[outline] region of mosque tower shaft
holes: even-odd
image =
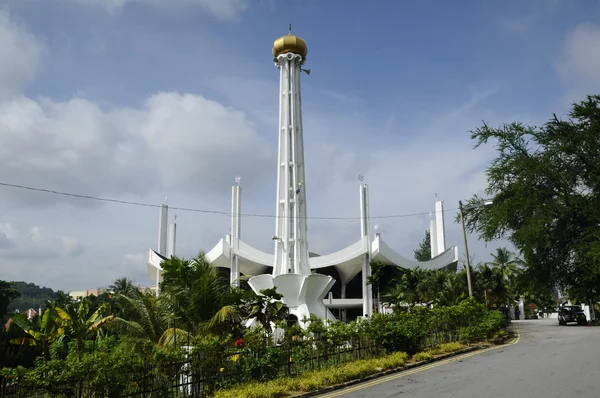
[[[289,46],[289,52],[276,54],[274,61],[280,72],[280,98],[278,168],[276,223],[275,254],[275,262],[272,275],[291,273],[310,275],[307,235],[305,170],[303,136],[300,81],[301,67],[304,62],[305,50],[296,46]]]

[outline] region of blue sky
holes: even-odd
[[[353,217],[358,213],[357,175],[362,172],[371,188],[371,214],[393,215],[431,211],[436,192],[451,210],[457,202],[485,188],[484,169],[493,157],[493,148],[472,149],[468,131],[486,121],[496,124],[518,120],[534,124],[543,122],[554,112],[563,115],[572,101],[600,90],[600,2],[596,0],[463,1],[171,0],[5,0],[0,16],[0,54],[5,65],[0,77],[0,139],[6,144],[0,152],[0,181],[92,195],[160,204],[166,195],[171,205],[229,211],[230,187],[236,174],[243,175],[244,212],[274,214],[278,74],[271,57],[272,41],[287,32],[288,23],[308,43],[310,76],[302,77],[309,215]],[[23,279],[67,290],[100,287],[121,276],[130,276],[146,285],[145,250],[156,245],[156,212],[152,209],[90,203],[2,187],[0,207],[0,278]],[[209,250],[228,229],[228,217],[188,213],[179,215],[179,253],[188,257],[200,250]],[[428,225],[428,216],[379,220],[380,230],[395,249],[409,257]],[[325,253],[353,243],[359,234],[356,222],[310,222],[310,250]],[[271,250],[272,220],[244,218],[243,239],[264,250]],[[448,244],[462,246],[452,210],[446,214]],[[486,261],[497,243],[487,246],[470,236],[477,261]]]

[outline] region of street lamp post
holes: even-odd
[[[466,230],[465,225],[463,207],[462,201],[459,200],[459,208],[462,227],[462,231],[463,235],[465,250],[465,264],[467,276],[468,290],[470,298],[473,296],[472,289],[471,277],[470,272],[470,261],[468,247]],[[491,201],[485,201],[481,204],[485,207],[494,203]]]

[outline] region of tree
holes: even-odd
[[[11,302],[16,298],[20,296],[20,293],[15,289],[14,283],[0,280],[0,321],[3,321],[6,314],[7,314],[8,308]]]
[[[185,260],[174,256],[160,263],[163,269],[162,276],[163,280],[160,286],[161,295],[169,309],[175,316],[181,328],[194,334],[206,325],[223,306],[230,289],[228,278],[222,274],[206,260],[204,253],[200,253],[195,259]]]
[[[118,294],[115,298],[121,307],[123,313],[121,317],[114,317],[111,323],[111,326],[127,335],[138,338],[150,340],[155,344],[159,346],[165,346],[176,345],[178,340],[180,343],[189,342],[189,336],[187,332],[180,328],[175,327],[175,322],[166,305],[152,293],[145,294],[135,290],[138,292],[129,294],[131,295]]]
[[[377,304],[375,307],[375,313],[379,312],[379,310],[381,303],[381,298],[380,283],[383,276],[384,264],[379,261],[373,261],[370,263],[371,271],[371,275],[367,279],[367,285],[371,285],[375,287],[375,296],[377,299]]]
[[[81,358],[83,354],[85,341],[91,336],[97,334],[99,330],[113,320],[114,315],[103,316],[107,311],[106,305],[103,305],[90,315],[90,305],[87,298],[83,298],[76,309],[74,305],[68,305],[64,308],[56,307],[46,310],[46,313],[51,312],[55,312],[58,319],[54,320],[59,324],[61,329],[75,340],[78,357]]]
[[[36,314],[32,319],[28,319],[23,313],[14,314],[13,323],[23,330],[29,337],[20,337],[12,339],[10,343],[26,346],[32,346],[41,345],[43,359],[47,361],[50,357],[49,350],[49,344],[55,341],[64,334],[64,330],[58,321],[58,316],[54,309],[44,310],[43,315]]]
[[[491,141],[499,153],[487,170],[487,186],[484,197],[493,199],[494,206],[465,206],[465,220],[470,231],[478,233],[481,238],[487,241],[503,238],[510,240],[522,254],[532,276],[549,288],[558,285],[585,292],[586,300],[595,300],[600,293],[600,169],[600,96],[593,95],[574,105],[566,120],[561,120],[555,115],[542,127],[528,126],[517,122],[494,128],[486,124],[471,132],[477,148]],[[469,200],[467,204],[479,204],[484,198],[476,195]]]
[[[423,240],[419,245],[417,249],[414,250],[414,258],[418,261],[422,262],[430,260],[432,258],[431,253],[431,241],[430,230],[425,230],[425,236]]]
[[[506,247],[497,248],[496,254],[492,253],[491,254],[493,260],[486,264],[494,268],[498,268],[500,272],[504,279],[509,280],[514,277],[518,272],[520,266],[523,265],[523,261],[517,257],[514,253],[510,252]]]
[[[124,295],[129,296],[135,293],[138,289],[134,284],[132,280],[126,277],[122,277],[115,280],[108,288],[113,294],[120,294]]]

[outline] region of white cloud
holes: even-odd
[[[596,87],[600,86],[600,44],[600,25],[589,23],[584,23],[579,25],[571,32],[567,36],[563,50],[563,57],[557,65],[558,70],[565,80],[578,84],[587,85],[591,84]]]
[[[118,11],[126,5],[135,3],[166,7],[172,7],[181,5],[198,6],[205,9],[216,17],[222,19],[231,19],[235,18],[245,10],[248,6],[249,0],[74,0],[79,3],[101,6],[111,12]]]
[[[213,193],[222,190],[226,182],[243,170],[245,180],[261,186],[269,157],[266,146],[244,114],[198,95],[171,93],[160,93],[153,96],[140,108],[115,109],[106,111],[88,100],[77,98],[64,102],[57,102],[47,99],[37,101],[23,97],[0,103],[0,140],[4,143],[0,149],[0,161],[4,166],[0,171],[0,181],[46,188],[65,190],[89,195],[136,194],[148,192],[158,183],[166,187],[180,187],[184,191]],[[63,200],[58,197],[12,190],[7,192],[15,199],[35,202]]]
[[[2,65],[0,68],[0,100],[14,95],[21,92],[24,86],[33,81],[37,74],[45,48],[45,45],[38,38],[28,31],[26,27],[15,19],[9,12],[7,7],[0,7],[0,60],[2,60]]]

